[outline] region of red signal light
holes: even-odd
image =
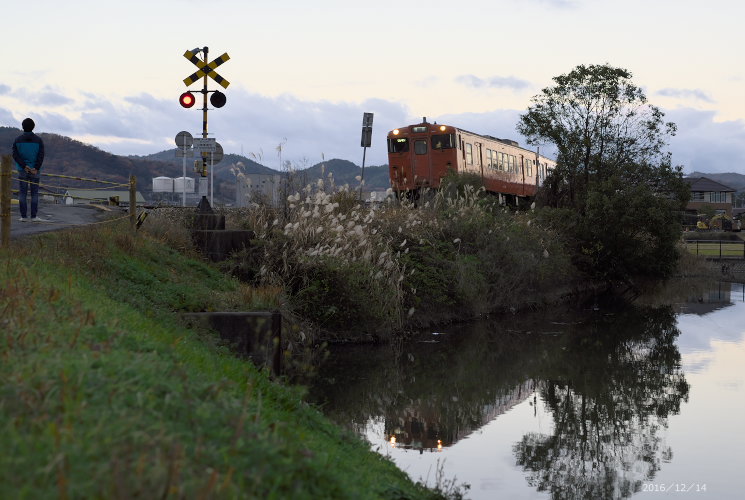
[[[190,92],[189,93],[188,91],[180,95],[179,101],[182,107],[186,108],[190,108],[195,104],[196,100],[195,96]]]

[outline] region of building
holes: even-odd
[[[690,213],[699,213],[704,206],[710,206],[718,213],[726,214],[732,218],[733,212],[733,201],[736,190],[705,177],[698,178],[688,178],[684,179],[690,184],[691,198],[685,210]]]
[[[129,191],[123,190],[108,190],[86,189],[67,189],[64,194],[64,203],[68,205],[79,204],[101,203],[108,204],[111,198],[118,198],[118,202],[125,205],[129,205]],[[145,204],[145,200],[138,190],[136,193],[136,204]]]

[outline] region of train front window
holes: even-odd
[[[388,138],[388,152],[391,153],[409,152],[409,142],[408,138],[397,137],[395,138]]]
[[[416,140],[414,143],[415,154],[420,155],[426,154],[427,152],[427,141],[425,140]]]
[[[435,134],[437,135],[432,135],[431,140],[432,149],[440,150],[445,149],[450,149],[455,147],[455,134]]]

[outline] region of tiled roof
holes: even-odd
[[[691,185],[690,190],[697,192],[735,192],[736,190],[708,178],[704,177],[698,178],[684,178]]]

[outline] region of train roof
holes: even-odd
[[[412,127],[423,126],[427,126],[430,132],[436,132],[438,127],[443,126],[476,136],[494,140],[513,147],[532,153],[536,153],[538,152],[520,146],[518,142],[510,139],[504,139],[486,134],[481,134],[467,130],[457,126],[434,122],[432,123],[426,121],[426,118],[425,121],[400,127],[397,129],[409,129]],[[546,156],[538,154],[541,157],[551,161],[556,161]],[[389,131],[387,135],[391,135],[393,131]]]

